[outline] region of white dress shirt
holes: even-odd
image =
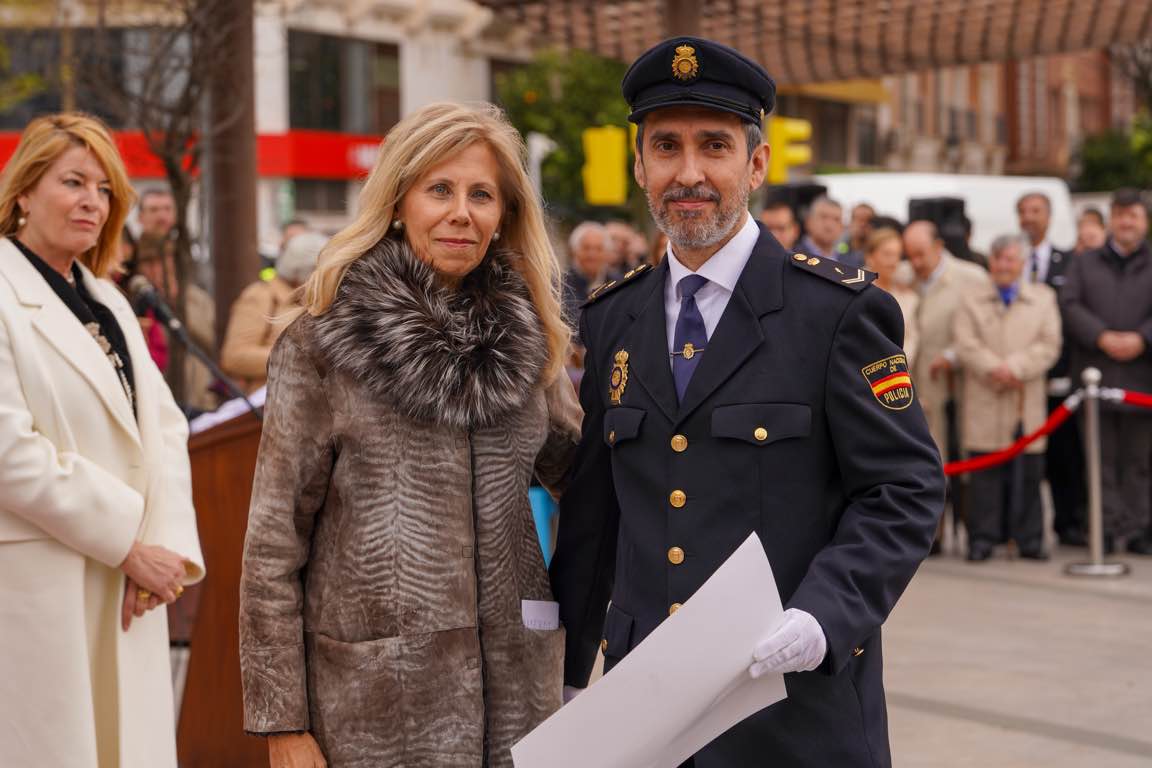
[[[917,279],[915,283],[915,287],[918,293],[922,296],[926,295],[927,293],[943,275],[947,268],[947,261],[949,257],[942,252],[940,260],[937,266],[927,278],[922,280]]]
[[[704,263],[695,273],[706,278],[709,282],[699,289],[695,295],[696,303],[703,319],[708,337],[712,336],[734,291],[740,276],[760,235],[760,230],[749,214],[745,214],[743,226],[726,244]],[[670,242],[666,253],[669,269],[665,292],[667,343],[670,355],[668,365],[672,365],[671,354],[675,339],[675,328],[680,309],[681,298],[678,286],[681,279],[694,273],[677,260]]]

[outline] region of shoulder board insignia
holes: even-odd
[[[860,268],[847,265],[835,260],[798,253],[793,255],[791,261],[792,265],[803,270],[855,291],[860,291],[877,277],[876,273]]]
[[[612,280],[597,287],[591,292],[582,306],[588,306],[604,296],[633,281],[638,277],[652,271],[652,265],[646,263],[640,265],[626,273],[618,279]]]

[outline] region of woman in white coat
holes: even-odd
[[[0,178],[0,455],[0,764],[41,768],[174,768],[176,764],[172,689],[165,610],[151,610],[173,601],[204,573],[191,498],[186,423],[151,359],[132,308],[111,283],[98,277],[119,254],[119,235],[133,196],[121,159],[104,125],[85,115],[61,114],[32,121]]]

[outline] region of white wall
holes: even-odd
[[[401,113],[407,115],[430,103],[441,100],[464,101],[487,100],[490,96],[490,65],[486,57],[472,55],[465,51],[454,36],[437,30],[427,30],[405,40],[400,46]]]
[[[281,133],[289,130],[289,75],[287,41],[287,29],[300,29],[331,35],[395,44],[399,50],[401,115],[407,115],[425,105],[437,100],[474,101],[490,99],[490,55],[493,50],[510,58],[527,58],[530,53],[525,43],[514,36],[503,42],[493,40],[487,29],[493,12],[471,0],[365,0],[355,3],[338,0],[313,0],[306,2],[258,4],[255,26],[256,124],[258,133]],[[262,252],[274,252],[280,240],[279,226],[285,214],[282,193],[283,180],[261,178],[258,183],[258,233]],[[360,183],[352,181],[349,186],[347,215],[343,216],[304,214],[319,227],[332,232],[352,216]]]

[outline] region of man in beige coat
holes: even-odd
[[[989,259],[991,279],[963,299],[954,319],[954,347],[963,371],[962,445],[968,455],[982,455],[1007,447],[1021,434],[1036,430],[1046,419],[1046,373],[1059,356],[1061,347],[1061,319],[1054,291],[1046,284],[1019,281],[1026,261],[1023,241],[1009,235],[994,240]],[[1047,560],[1042,545],[1042,520],[1040,489],[1046,443],[1041,438],[1010,463],[971,474],[968,502],[969,561],[985,561],[1006,530],[1024,558]]]
[[[904,231],[904,249],[915,276],[914,285],[921,298],[916,314],[919,336],[919,349],[913,364],[912,377],[932,435],[942,455],[946,456],[949,437],[946,406],[950,399],[960,400],[955,375],[958,363],[953,344],[953,318],[962,298],[967,292],[987,285],[988,273],[972,263],[960,260],[945,252],[943,242],[935,225],[928,221],[914,221]]]

